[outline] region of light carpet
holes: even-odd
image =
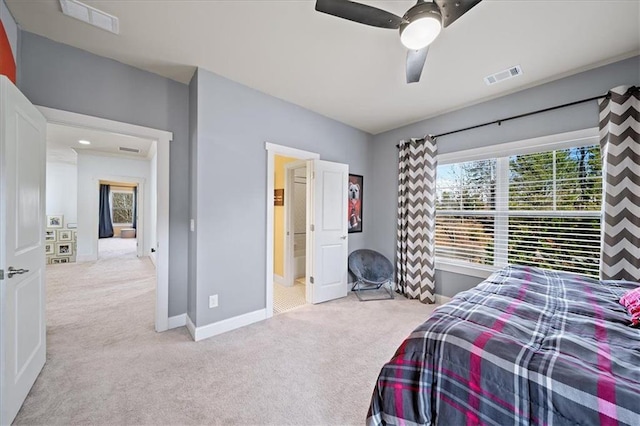
[[[308,305],[273,318],[196,343],[192,341],[185,327],[161,333],[154,332],[154,269],[149,260],[129,256],[86,263],[47,266],[47,362],[16,420],[16,424],[35,425],[43,424],[166,425],[198,424],[283,425],[363,424],[374,383],[381,367],[393,354],[403,339],[430,314],[434,307],[400,297],[389,301],[360,302],[353,296],[318,305]]]
[[[98,239],[98,259],[106,259],[125,256],[137,256],[137,240],[134,238],[127,238],[114,237],[110,238],[104,238]]]

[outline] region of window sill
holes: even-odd
[[[438,270],[466,275],[486,279],[494,272],[501,268],[494,266],[482,265],[478,265],[467,262],[448,259],[436,258],[435,268]]]

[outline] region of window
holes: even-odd
[[[601,168],[599,144],[577,145],[538,152],[529,152],[493,158],[438,165],[436,187],[436,255],[439,261],[453,261],[467,264],[500,267],[509,264],[529,265],[598,276],[600,249]]]
[[[114,224],[132,224],[133,220],[133,192],[125,191],[111,191],[111,200],[112,220]]]

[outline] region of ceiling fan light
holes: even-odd
[[[409,23],[401,32],[401,41],[403,45],[409,49],[416,50],[422,49],[432,43],[440,33],[442,27],[438,19],[431,17],[425,17]]]
[[[420,3],[408,10],[403,18],[403,22],[400,26],[400,36],[402,44],[409,49],[414,50],[422,49],[432,43],[439,34],[442,28],[442,19],[440,11],[437,5],[433,3]]]

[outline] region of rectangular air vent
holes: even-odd
[[[488,76],[483,79],[487,85],[492,85],[503,81],[517,76],[522,75],[522,71],[521,66],[517,65],[498,72],[494,74]]]
[[[101,29],[111,32],[115,34],[119,34],[119,20],[118,18],[76,0],[60,0],[62,11],[65,15],[77,19]]]
[[[133,148],[123,147],[119,147],[120,152],[121,151],[135,153],[139,153],[140,151],[139,149]]]

